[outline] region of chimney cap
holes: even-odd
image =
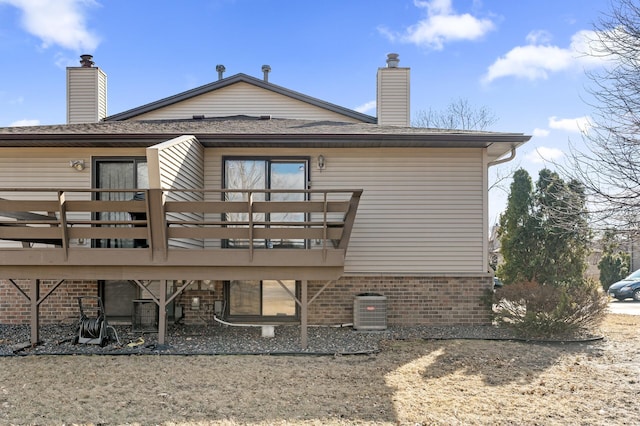
[[[392,68],[397,68],[399,63],[399,54],[395,53],[389,53],[388,55],[387,53],[387,58],[386,63],[387,61],[387,67]]]
[[[91,68],[94,64],[94,62],[92,60],[93,56],[89,54],[84,54],[79,57],[81,58],[80,61],[81,67]]]

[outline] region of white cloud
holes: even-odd
[[[372,110],[376,109],[376,100],[372,100],[353,109],[356,111],[361,113],[365,113]]]
[[[533,136],[536,137],[547,137],[550,133],[550,131],[546,129],[536,128],[533,131]]]
[[[86,18],[84,14],[88,6],[96,6],[96,2],[92,0],[0,0],[0,4],[4,3],[14,6],[22,11],[22,25],[26,31],[42,40],[42,47],[46,48],[55,45],[77,51],[93,51],[99,43],[98,37],[86,28]]]
[[[545,147],[538,147],[535,151],[529,153],[524,157],[528,160],[536,164],[540,164],[551,161],[555,161],[559,159],[565,155],[559,148]]]
[[[526,37],[529,44],[522,46],[517,46],[498,59],[490,66],[482,79],[485,84],[499,78],[511,76],[532,80],[548,78],[548,74],[573,69],[591,68],[603,65],[607,61],[603,58],[592,54],[596,47],[597,33],[584,30],[573,34],[569,47],[565,48],[548,44],[551,36],[547,32],[541,31],[532,32]]]
[[[591,126],[589,117],[585,116],[584,117],[572,118],[559,119],[553,116],[549,118],[549,127],[553,129],[561,130],[574,133],[586,133]]]
[[[543,30],[536,30],[529,33],[526,37],[526,41],[530,44],[534,44],[549,43],[552,38],[551,34],[547,31]]]
[[[15,127],[32,126],[36,126],[40,124],[40,121],[36,119],[22,119],[24,120],[19,120],[14,122],[9,125],[9,127]]]
[[[446,42],[465,40],[477,40],[496,27],[491,20],[477,18],[468,13],[462,14],[456,14],[452,7],[451,0],[440,0],[422,1],[414,0],[414,6],[427,10],[427,17],[410,26],[402,33],[395,33],[384,27],[377,28],[381,33],[393,41],[399,41],[437,50],[441,50]]]

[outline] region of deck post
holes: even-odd
[[[148,222],[147,226],[150,227],[151,240],[149,242],[149,246],[152,251],[152,257],[155,259],[166,260],[168,247],[167,244],[167,227],[165,215],[164,198],[162,189],[150,189],[146,191],[148,195],[147,199],[148,213],[147,218]]]
[[[30,320],[30,341],[33,346],[37,345],[39,341],[39,301],[40,279],[30,279],[30,307],[31,311]]]
[[[166,295],[167,297],[167,280],[162,279],[164,280],[160,280],[159,291],[159,313],[158,336],[158,343],[162,345],[165,344],[165,340],[167,328]]]
[[[308,325],[308,280],[302,280],[301,287],[302,285],[301,292],[301,335],[300,340],[302,349],[307,349],[308,345],[308,335],[307,331]]]

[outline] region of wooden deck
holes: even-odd
[[[129,279],[217,279],[292,278],[291,269],[298,269],[308,279],[335,279],[341,272],[360,197],[362,191],[233,191],[237,199],[239,193],[246,201],[220,201],[228,191],[180,190],[169,191],[154,189],[118,192],[131,195],[127,201],[106,201],[98,199],[103,194],[117,192],[100,190],[50,190],[44,189],[22,190],[0,189],[0,240],[20,242],[22,246],[0,245],[0,278]],[[100,247],[99,240],[143,241],[145,247]],[[309,199],[302,201],[263,201],[266,194],[292,194]],[[125,219],[101,219],[101,213],[124,216]],[[243,247],[228,248],[228,241],[243,241]],[[133,200],[135,193],[143,193],[142,199]],[[179,201],[186,198],[196,198],[191,201]]]
[[[172,280],[293,279],[302,281],[304,297],[296,302],[302,306],[303,324],[306,316],[306,281],[311,280],[335,281],[342,275],[349,241],[362,190],[161,190],[39,189],[0,189],[0,278],[12,282],[18,279],[31,279],[31,295],[22,294],[32,302],[32,340],[37,340],[38,306],[48,295],[39,297],[39,281],[45,279],[62,281],[67,280]],[[161,293],[156,301],[162,308],[171,300]],[[164,339],[162,323],[159,340]]]

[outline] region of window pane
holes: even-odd
[[[149,185],[148,166],[146,161],[138,161],[137,164],[137,189],[148,189]]]
[[[260,286],[259,282],[253,281],[230,281],[230,290],[229,311],[230,315],[260,315]]]
[[[98,188],[107,189],[132,189],[136,188],[136,175],[133,160],[130,159],[126,160],[107,160],[97,162],[97,180]],[[95,241],[98,247],[117,248],[128,248],[133,247],[133,240],[125,239],[100,239]],[[96,194],[100,200],[118,201],[125,201],[131,199],[134,194],[130,192],[104,192]],[[127,221],[131,219],[130,213],[124,212],[100,212],[96,215],[99,220],[112,221]]]
[[[278,281],[274,280],[264,280],[262,286],[263,312],[263,316],[294,316],[296,312],[296,305],[295,301],[287,291],[282,287]],[[292,294],[295,294],[295,281],[291,280],[284,280],[281,281]]]
[[[284,190],[290,189],[303,190],[306,188],[306,161],[289,161],[275,162],[271,162],[271,189]],[[272,213],[270,218],[272,222],[303,222],[305,219],[305,214],[300,212],[286,212],[282,213]],[[274,239],[270,241],[270,246],[274,248],[305,248],[305,241],[300,239],[285,239],[276,240]],[[304,201],[305,197],[305,193],[288,193],[273,193],[271,197],[272,201]]]
[[[265,189],[266,163],[264,160],[226,160],[225,165],[226,188],[231,189]]]
[[[225,189],[266,189],[266,161],[262,160],[225,160]],[[244,223],[249,221],[248,215],[244,213],[228,213],[226,216],[227,226],[247,227]],[[248,201],[248,194],[245,192],[234,192],[230,191],[225,193],[225,200],[230,201]],[[227,241],[228,247],[248,247],[248,240],[244,239],[231,239]],[[266,243],[264,240],[254,240],[253,247],[265,247]],[[264,214],[254,214],[253,221],[259,222],[264,221]],[[254,200],[259,201],[264,200],[264,193],[254,194]],[[234,223],[241,222],[234,226]]]
[[[306,166],[306,162],[302,161],[293,161],[289,162],[271,162],[271,189],[294,189],[303,190],[306,186],[306,175],[305,170]]]

